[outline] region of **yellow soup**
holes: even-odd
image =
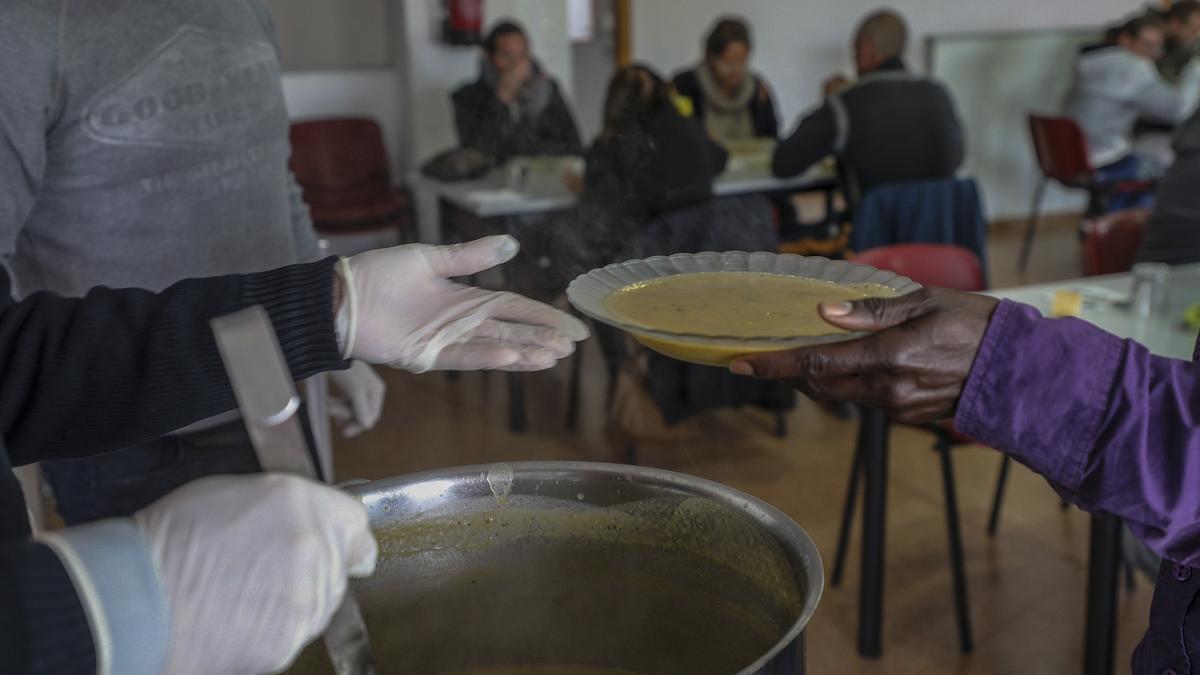
[[[872,289],[840,285],[829,282],[776,274],[740,272],[704,272],[670,276],[630,285],[613,293],[606,301],[607,308],[620,321],[646,329],[675,333],[746,338],[783,338],[825,335],[844,332],[826,323],[816,311],[819,303],[859,299],[871,295],[880,295],[889,290],[881,286]]]

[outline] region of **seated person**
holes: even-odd
[[[683,116],[672,101],[669,87],[654,71],[642,64],[620,68],[610,82],[605,102],[603,130],[586,154],[586,174],[582,181],[569,181],[577,189],[582,189],[584,203],[607,205],[615,215],[639,221],[676,209],[708,201],[712,196],[712,182],[724,169],[729,154],[708,136],[696,121]]]
[[[1163,54],[1156,62],[1160,74],[1169,81],[1176,82],[1196,53],[1200,40],[1200,0],[1177,0],[1162,15],[1166,36]]]
[[[1132,134],[1138,118],[1173,126],[1179,124],[1195,109],[1200,93],[1200,71],[1194,63],[1185,68],[1177,85],[1169,84],[1156,70],[1155,61],[1162,53],[1165,36],[1162,23],[1153,15],[1144,15],[1127,22],[1118,32],[1115,44],[1081,53],[1077,61],[1072,82],[1063,106],[1064,115],[1076,119],[1086,136],[1091,163],[1110,181],[1154,178],[1170,159],[1134,154]],[[1125,208],[1136,204],[1113,202],[1111,208]]]
[[[767,84],[760,75],[749,70],[748,63],[752,48],[750,29],[741,18],[725,17],[716,22],[703,44],[703,58],[699,64],[675,75],[672,83],[677,94],[690,102],[692,114],[714,140],[728,147],[736,143],[764,139],[775,141],[778,136],[778,122],[773,99]],[[789,195],[775,195],[770,200],[782,239],[795,239],[803,236],[798,211]]]
[[[854,56],[859,79],[853,83],[838,75],[825,82],[825,102],[803,118],[795,132],[776,147],[771,168],[779,178],[799,175],[830,154],[836,156],[842,176],[843,191],[852,206],[873,187],[888,183],[952,178],[964,159],[963,132],[950,92],[936,81],[908,72],[902,58],[907,43],[907,28],[901,15],[889,10],[880,10],[866,17],[858,27],[854,41]],[[813,251],[828,255],[834,251],[819,248]],[[844,232],[837,243],[844,246]]]
[[[1195,188],[1200,181],[1200,112],[1193,114],[1178,130],[1173,145],[1175,160],[1159,182],[1154,208],[1142,246],[1137,256],[1137,262],[1162,262],[1170,264],[1200,263],[1200,192]]]
[[[457,130],[462,147],[479,151],[503,163],[516,156],[575,155],[582,153],[582,145],[576,123],[556,83],[530,55],[530,43],[523,29],[514,23],[506,21],[494,26],[485,40],[479,80],[458,89],[452,96]]]
[[[672,83],[677,93],[691,101],[694,115],[714,139],[723,144],[760,138],[775,139],[778,135],[778,123],[771,93],[761,76],[748,70],[748,63],[752,47],[749,28],[745,22],[736,18],[723,18],[716,23],[705,40],[703,60],[697,65],[674,76]]]

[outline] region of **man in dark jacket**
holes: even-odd
[[[797,176],[828,155],[836,155],[852,202],[873,187],[886,183],[951,178],[964,159],[964,144],[962,128],[949,92],[937,82],[908,72],[901,58],[906,45],[907,29],[902,16],[887,10],[871,14],[860,24],[853,44],[859,81],[848,85],[844,78],[836,77],[826,83],[826,102],[802,119],[796,131],[776,148],[772,164],[773,173],[781,177]]]
[[[484,42],[485,57],[481,62],[481,73],[478,80],[455,91],[452,97],[460,145],[489,155],[502,164],[515,156],[579,155],[583,149],[577,126],[555,80],[531,57],[529,40],[522,28],[506,20],[493,28]]]

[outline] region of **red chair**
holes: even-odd
[[[413,201],[408,191],[392,186],[386,149],[379,126],[373,120],[365,118],[336,118],[292,123],[290,134],[292,149],[290,167],[303,191],[305,201],[309,204],[315,228],[321,235],[351,234],[395,228],[401,241],[415,240],[415,219]]]
[[[1149,209],[1128,209],[1105,215],[1087,222],[1084,227],[1083,264],[1085,275],[1092,276],[1123,273],[1130,270],[1144,237],[1151,212]]]
[[[1028,118],[1032,143],[1042,175],[1036,188],[1017,268],[1024,273],[1030,255],[1046,186],[1052,180],[1066,187],[1086,190],[1090,196],[1085,217],[1094,218],[1104,214],[1109,200],[1113,195],[1149,192],[1155,187],[1153,182],[1141,180],[1106,182],[1090,162],[1086,138],[1077,123],[1072,118],[1039,116],[1031,114]]]
[[[857,255],[853,261],[900,274],[926,286],[935,286],[971,292],[984,291],[986,287],[982,266],[976,255],[967,248],[945,244],[899,244],[868,250]],[[922,426],[936,437],[934,448],[940,458],[953,584],[954,598],[961,650],[965,653],[972,651],[973,646],[962,544],[951,451],[954,446],[968,444],[973,441],[958,433],[949,422]],[[863,473],[863,459],[856,450],[843,513],[831,582],[836,587],[841,581],[860,480]]]

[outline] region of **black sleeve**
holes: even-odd
[[[631,132],[598,140],[589,151],[586,163],[585,196],[588,203],[598,205],[613,213],[629,217],[639,218],[658,203],[660,190],[649,164],[650,155],[645,137],[639,132]]]
[[[729,153],[727,149],[706,133],[702,133],[704,143],[706,147],[712,166],[713,172],[712,176],[714,179],[719,176],[725,171],[729,157]]]
[[[756,135],[765,138],[779,138],[779,125],[772,94],[766,82],[760,79],[758,83],[759,90],[756,94],[757,99],[755,107],[755,119]]]
[[[576,122],[571,111],[555,83],[552,98],[539,123],[541,138],[537,139],[541,152],[548,155],[580,155],[584,150]]]
[[[828,104],[823,104],[820,108],[803,118],[795,132],[776,147],[772,162],[772,173],[778,177],[789,177],[799,175],[816,163],[834,152],[837,128],[832,109]]]
[[[452,96],[452,100],[459,142],[462,147],[472,149],[502,160],[506,160],[516,126],[511,117],[487,87],[476,83],[459,88]]]
[[[269,314],[293,375],[298,379],[346,365],[336,344],[333,326],[333,258],[319,262],[292,266],[264,273],[182,281],[157,294],[137,289],[95,289],[82,299],[69,299],[42,292],[0,308],[0,432],[14,466],[50,459],[89,455],[135,445],[235,407],[235,403],[208,320],[259,303]],[[0,274],[3,297],[8,297],[8,280]]]
[[[88,621],[74,585],[58,556],[46,546],[30,541],[0,543],[0,672],[13,675],[94,675],[97,670],[95,647]]]
[[[952,173],[962,166],[965,159],[966,145],[964,129],[952,99],[947,92],[946,96],[948,113],[948,119],[946,127],[951,135],[949,153],[950,164],[953,168]]]

